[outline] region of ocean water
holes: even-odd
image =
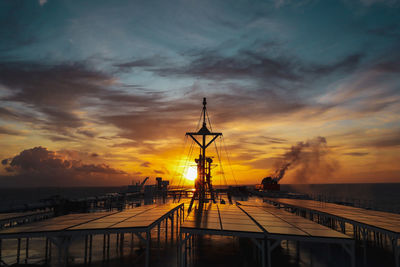
[[[350,203],[360,207],[396,213],[400,213],[400,183],[367,183],[363,184],[296,184],[298,185],[282,184],[281,187],[282,191],[294,192],[307,194],[313,198],[331,202],[333,201]]]
[[[291,184],[281,184],[281,191],[295,192],[307,194],[316,199],[320,199],[324,201],[338,201],[352,203],[356,206],[391,212],[400,213],[400,183],[384,183],[370,184],[364,184]],[[88,197],[100,196],[109,193],[126,191],[126,187],[39,187],[37,188],[0,188],[0,210],[9,209],[13,207],[20,207],[28,203],[33,203],[56,195],[62,197],[70,199],[76,199]]]
[[[35,203],[56,196],[63,198],[71,199],[77,199],[82,198],[99,196],[104,195],[108,193],[119,192],[124,191],[126,187],[38,187],[36,188],[0,188],[0,211],[5,210],[5,209],[9,210],[13,208],[20,208],[29,203]]]

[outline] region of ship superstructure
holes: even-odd
[[[206,105],[207,105],[206,98],[203,98],[203,104],[202,119],[203,123],[201,128],[196,132],[187,132],[186,135],[191,137],[194,141],[200,148],[199,157],[195,161],[197,165],[197,177],[195,180],[195,191],[192,198],[189,208],[189,213],[195,200],[198,200],[200,207],[206,202],[211,201],[215,202],[215,198],[214,191],[212,184],[211,175],[211,166],[213,161],[211,157],[206,157],[206,151],[209,146],[220,136],[222,136],[222,133],[216,132],[212,132],[208,129],[207,125],[206,116],[207,112]]]

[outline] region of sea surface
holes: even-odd
[[[127,189],[124,187],[38,187],[36,188],[0,188],[0,212],[5,209],[9,210],[13,208],[21,208],[26,204],[30,204],[42,201],[46,199],[57,197],[69,199],[71,200],[84,198],[89,197],[101,196],[108,193],[121,192]]]
[[[342,202],[354,204],[354,206],[377,210],[385,211],[389,212],[400,213],[400,183],[368,183],[362,184],[298,184],[297,185],[283,184],[281,186],[282,191],[294,192],[307,194],[314,199],[331,202]]]
[[[365,184],[281,184],[281,190],[284,191],[307,194],[315,199],[319,199],[323,201],[331,201],[351,203],[357,206],[391,212],[400,213],[400,183],[369,183]],[[38,202],[42,200],[56,196],[64,198],[73,199],[100,196],[108,193],[121,192],[125,191],[127,187],[40,187],[36,188],[0,188],[0,211],[14,207],[20,207],[26,204]]]

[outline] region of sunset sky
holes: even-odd
[[[291,149],[301,145],[305,147],[300,162],[289,169],[281,183],[333,183],[400,182],[400,0],[298,0],[229,1],[205,0],[138,1],[6,0],[0,2],[0,186],[83,186],[122,185],[150,176],[153,183],[155,176],[161,176],[176,185],[193,182],[181,177],[183,171],[199,153],[197,147],[188,161],[191,140],[185,138],[185,132],[196,130],[202,106],[202,98],[207,97],[209,114],[213,130],[223,133],[223,139],[216,140],[227,184],[252,184],[273,173]],[[218,157],[212,145],[209,156],[214,156],[214,184],[225,183]]]

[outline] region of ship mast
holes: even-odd
[[[203,110],[202,114],[203,122],[201,129],[197,132],[187,132],[186,135],[190,136],[200,148],[200,154],[198,159],[196,159],[197,167],[197,178],[195,181],[195,191],[190,204],[189,209],[189,213],[195,200],[199,200],[199,206],[201,206],[208,200],[207,193],[209,193],[211,200],[215,202],[214,194],[211,181],[211,167],[212,159],[206,157],[206,151],[207,147],[215,141],[223,133],[213,133],[207,128],[206,117],[207,112],[206,111],[206,98],[203,98]],[[207,135],[212,137],[210,141],[207,141]],[[198,137],[201,139],[200,141],[196,138]]]

